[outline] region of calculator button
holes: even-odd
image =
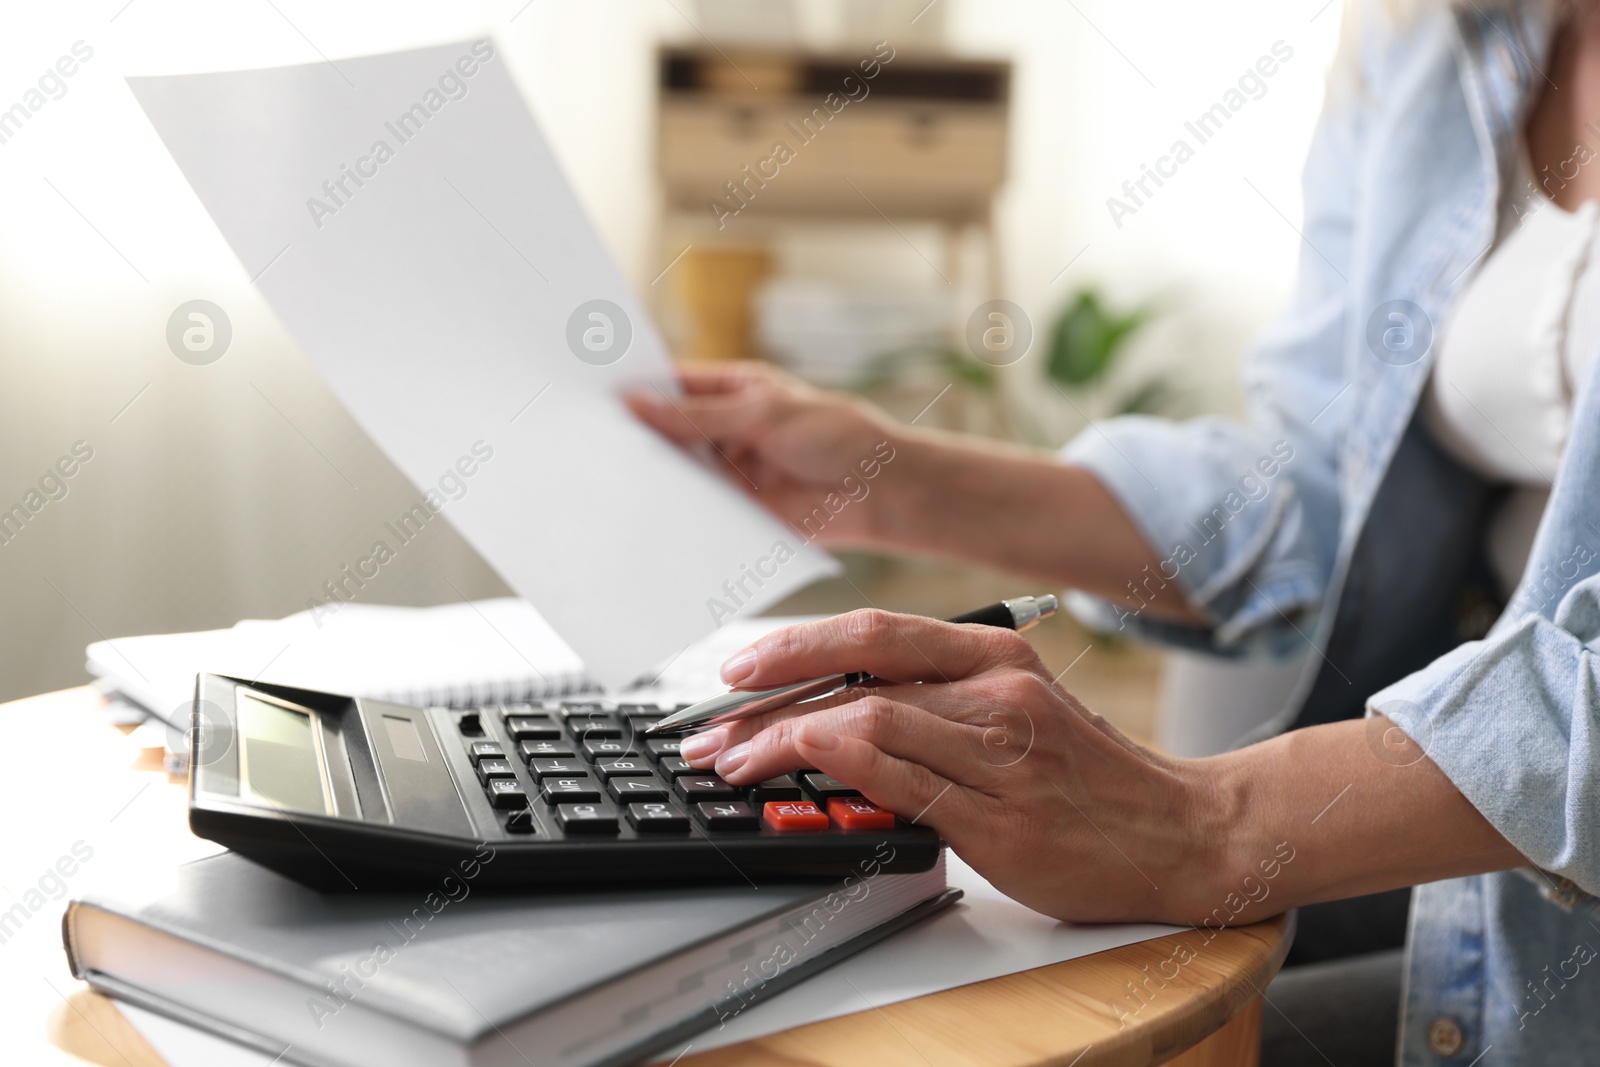
[[[863,798],[857,797],[832,798],[827,801],[827,813],[834,823],[844,830],[893,830],[896,825],[896,818],[893,812],[880,808]]]
[[[565,707],[554,714],[570,724],[576,724],[586,721],[615,724],[620,720],[617,712],[605,709],[597,705],[586,705],[579,707]]]
[[[641,801],[664,801],[668,795],[666,786],[654,777],[613,777],[607,783],[607,790],[613,798],[620,802]]]
[[[545,717],[516,717],[506,720],[507,732],[516,740],[558,740],[561,736],[560,729],[552,719]]]
[[[493,778],[486,785],[492,804],[497,808],[518,808],[527,806],[527,797],[521,785],[515,779]]]
[[[690,775],[676,778],[674,785],[675,790],[680,797],[690,801],[709,800],[732,800],[738,797],[738,791],[719,777],[712,775]]]
[[[484,731],[480,714],[476,711],[464,711],[456,713],[455,720],[458,729],[464,736],[477,737],[484,737]]]
[[[656,704],[619,703],[617,709],[619,713],[631,717],[640,717],[653,719],[663,717],[666,713]]]
[[[664,775],[675,778],[682,775],[701,774],[701,771],[692,767],[680,757],[667,757],[660,760],[658,769]]]
[[[658,760],[665,757],[680,757],[680,739],[653,739],[647,741],[647,749],[651,757]]]
[[[829,826],[828,816],[819,809],[815,803],[808,801],[780,801],[766,803],[763,808],[763,820],[775,830],[788,831],[826,830]]]
[[[774,801],[802,800],[802,792],[793,775],[783,775],[762,782],[751,788],[749,795],[750,802],[758,807]]]
[[[588,774],[588,766],[580,760],[573,758],[538,758],[529,761],[529,769],[536,779],[542,779],[546,777],[582,777]]]
[[[685,815],[668,804],[658,803],[632,803],[627,808],[628,819],[636,829],[643,832],[682,833],[689,829],[689,821]]]
[[[545,708],[530,703],[522,702],[505,704],[501,706],[501,715],[505,718],[524,716],[544,716],[548,714]]]
[[[699,820],[709,831],[733,831],[756,830],[759,826],[758,816],[748,803],[738,800],[702,802],[695,805],[694,811]]]
[[[579,715],[606,714],[607,710],[602,702],[596,701],[563,701],[560,705],[558,714],[565,718]]]
[[[471,742],[470,753],[474,760],[489,758],[504,758],[505,754],[501,746],[498,742],[487,741]]]
[[[619,828],[616,814],[606,806],[590,803],[562,803],[556,807],[557,818],[564,832],[570,834],[592,833],[597,834],[615,834]]]
[[[518,744],[519,751],[525,760],[532,760],[538,758],[570,758],[574,756],[574,751],[571,745],[563,741],[523,741]]]
[[[850,787],[826,774],[818,773],[807,773],[801,779],[805,792],[820,803],[824,803],[832,798],[859,795],[859,790]]]
[[[514,771],[510,760],[500,759],[480,759],[477,765],[477,770],[480,780],[485,782],[493,778],[515,778]]]
[[[623,740],[585,740],[582,744],[582,750],[588,759],[593,760],[609,757],[623,757],[637,754],[633,745]]]
[[[620,776],[648,776],[652,774],[652,766],[641,756],[603,758],[596,761],[596,769],[601,777],[607,779]]]
[[[621,726],[615,723],[583,721],[569,721],[568,726],[575,738],[580,741],[600,739],[620,739],[625,735]]]
[[[519,810],[509,812],[505,822],[505,829],[511,834],[534,834],[538,832],[538,825],[534,819],[530,808],[524,807]]]
[[[568,777],[545,777],[540,780],[540,790],[545,800],[551,803],[564,803],[580,801],[597,801],[601,798],[598,784],[586,775]]]

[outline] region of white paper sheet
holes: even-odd
[[[408,52],[265,70],[128,79],[132,89],[204,206],[298,344],[365,430],[419,489],[439,494],[441,478],[465,484],[464,495],[440,494],[448,518],[516,591],[532,602],[607,687],[620,687],[716,626],[712,598],[750,615],[837,567],[719,478],[630,418],[617,396],[626,387],[674,388],[664,345],[589,224],[492,44],[467,41]],[[590,301],[611,303],[592,319]]]
[[[947,854],[949,884],[964,889],[964,899],[952,908],[841,963],[763,1003],[756,1003],[724,1024],[687,1041],[697,1052],[809,1023],[861,1011],[963,985],[1079,957],[1188,929],[1155,924],[1070,925],[1048,918],[1005,897],[952,852]]]
[[[965,899],[954,907],[734,1016],[724,1024],[683,1042],[695,1053],[818,1021],[1166,935],[1184,932],[1187,928],[1148,924],[1076,926],[1056,922],[1006,898],[952,853],[948,857],[948,883],[965,890]],[[119,1002],[122,1011],[171,1067],[241,1067],[266,1063],[271,1058],[176,1022]],[[669,1061],[684,1050],[680,1045],[658,1057]]]

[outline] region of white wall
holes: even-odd
[[[211,626],[298,610],[413,495],[404,481],[350,421],[282,332],[171,163],[121,81],[122,75],[304,62],[493,32],[608,244],[641,289],[656,273],[651,54],[660,39],[697,40],[690,0],[517,0],[479,5],[280,0],[267,4],[113,0],[9,7],[0,17],[0,109],[8,106],[79,39],[95,54],[0,152],[0,510],[21,499],[48,465],[82,439],[96,455],[0,554],[0,698],[79,681],[82,645],[101,636]],[[1119,5],[1106,0],[940,0],[956,50],[1017,61],[1012,182],[1000,207],[1009,295],[1043,320],[1073,286],[1096,280],[1127,301],[1163,293],[1173,312],[1140,346],[1137,364],[1176,366],[1201,387],[1195,403],[1228,411],[1238,404],[1231,371],[1240,344],[1283,296],[1298,239],[1282,215],[1298,219],[1297,176],[1340,12],[1300,1]],[[1115,228],[1103,202],[1280,38],[1296,49],[1294,59],[1144,209]],[[495,575],[443,524],[433,528],[369,590],[375,601],[427,603],[500,591]],[[234,324],[234,346],[216,365],[181,364],[164,346],[164,325],[174,306],[198,296],[223,305]]]
[[[1199,4],[1170,0],[1141,4],[1077,0],[1073,3],[962,4],[951,22],[952,39],[977,51],[1009,51],[1019,65],[1012,181],[1002,206],[1010,296],[1032,312],[1048,314],[1077,285],[1096,281],[1130,304],[1157,296],[1170,313],[1138,343],[1126,379],[1157,365],[1174,367],[1199,392],[1193,402],[1206,409],[1234,410],[1241,401],[1232,370],[1241,347],[1286,294],[1299,237],[1278,211],[1299,225],[1299,175],[1337,33],[1338,2],[1311,20],[1327,0],[1246,0]],[[1135,214],[1115,225],[1105,202],[1182,137],[1197,144],[1182,125],[1213,104],[1279,39],[1295,53],[1268,81],[1264,97],[1249,103]]]

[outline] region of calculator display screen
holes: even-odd
[[[325,785],[321,756],[316,739],[317,724],[312,712],[284,702],[265,699],[241,688],[236,691],[236,713],[241,749],[241,795],[275,806],[299,812],[328,814],[332,811]]]

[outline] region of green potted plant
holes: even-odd
[[[1065,305],[1052,326],[1047,342],[1045,371],[1049,379],[1063,390],[1087,390],[1104,382],[1133,336],[1157,315],[1154,305],[1145,304],[1124,312],[1112,309],[1094,287],[1084,287]],[[1167,375],[1157,373],[1145,379],[1111,404],[1113,414],[1152,413],[1171,411],[1177,392]]]

